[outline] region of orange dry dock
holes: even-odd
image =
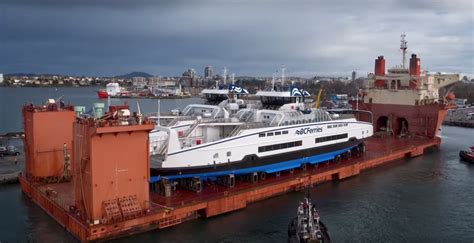
[[[59,107],[55,104],[49,104],[41,107],[29,105],[23,107],[23,121],[25,132],[25,155],[26,159],[25,170],[25,176],[33,180],[40,180],[51,179],[55,180],[64,175],[64,169],[65,165],[64,161],[65,153],[64,148],[69,155],[72,149],[72,124],[75,119],[75,114],[72,106],[63,107]]]
[[[79,119],[74,123],[74,143],[75,163],[73,177],[73,182],[51,183],[39,183],[31,180],[24,175],[20,176],[22,191],[47,212],[59,223],[81,241],[115,238],[140,232],[173,226],[184,221],[201,217],[206,218],[239,209],[245,208],[247,204],[287,192],[301,190],[307,185],[333,180],[341,180],[358,174],[362,171],[394,160],[421,155],[427,147],[439,146],[440,139],[417,138],[373,137],[366,141],[367,150],[365,154],[336,163],[332,162],[284,173],[271,175],[256,183],[237,180],[234,187],[212,184],[204,185],[201,192],[195,192],[178,188],[169,198],[148,189],[148,139],[147,132],[153,127],[138,119],[138,124],[133,124],[134,117],[124,119],[119,117],[114,120],[102,121]],[[40,127],[49,120],[33,120],[34,124]],[[61,112],[52,112],[48,118],[53,120]],[[27,161],[33,163],[37,160]],[[61,141],[50,141],[56,143]]]
[[[95,224],[128,218],[140,215],[148,209],[149,195],[148,191],[149,171],[148,136],[149,131],[153,129],[153,125],[148,124],[144,125],[111,126],[97,127],[94,121],[79,119],[74,125],[74,140],[75,168],[73,178],[75,186],[75,206],[88,223]]]

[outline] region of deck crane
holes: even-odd
[[[324,89],[320,88],[315,102],[314,103],[313,108],[318,108],[320,107],[320,103],[321,95],[323,90]]]

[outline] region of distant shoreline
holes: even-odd
[[[83,86],[65,85],[20,85],[0,85],[1,88],[79,88],[98,87],[104,87],[106,86],[98,85],[91,85]]]

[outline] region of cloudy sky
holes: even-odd
[[[219,73],[225,65],[237,75],[270,75],[284,63],[289,74],[308,77],[316,74],[335,75],[349,75],[354,69],[363,77],[373,69],[374,58],[384,54],[390,67],[401,63],[399,44],[400,33],[405,32],[407,36],[409,54],[415,53],[422,58],[422,68],[432,71],[456,72],[474,74],[474,8],[472,0],[408,0],[396,1],[360,0],[356,1],[280,0],[172,0],[166,1],[120,0],[1,0],[0,5],[0,73],[26,72],[80,75],[115,75],[136,71],[143,71],[158,75],[180,75],[186,68],[194,68],[201,74],[205,65],[212,65]]]

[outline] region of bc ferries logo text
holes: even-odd
[[[318,133],[323,131],[322,127],[317,127],[315,128],[303,128],[296,130],[295,134],[298,135],[309,134]]]

